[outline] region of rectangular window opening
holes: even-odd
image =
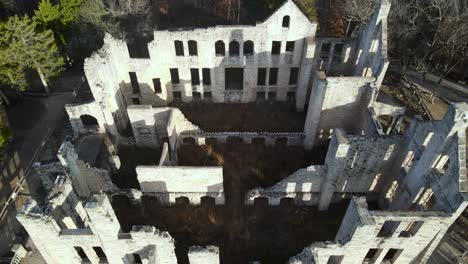
[[[134,94],[138,94],[140,93],[140,89],[138,80],[137,76],[135,72],[129,72],[130,79],[131,81],[132,89],[132,93]]]
[[[269,85],[275,85],[277,84],[278,76],[278,68],[270,68],[269,77]]]
[[[192,97],[194,101],[200,101],[201,99],[201,93],[199,92],[192,92]]]
[[[135,264],[141,264],[143,263],[141,258],[139,254],[133,254],[133,259],[134,257]]]
[[[181,93],[182,92],[173,92],[173,99],[176,100],[181,100],[181,96],[182,98]]]
[[[327,264],[341,264],[344,258],[344,256],[342,255],[334,255],[330,256],[327,262]]]
[[[295,42],[293,41],[287,41],[286,44],[286,51],[289,52],[294,52]]]
[[[298,80],[299,68],[291,68],[290,71],[289,85],[296,85]]]
[[[272,54],[275,55],[279,55],[281,51],[281,41],[273,41],[272,44]]]
[[[383,259],[383,263],[394,263],[402,252],[404,250],[400,249],[394,249],[392,248],[388,250]]]
[[[82,247],[77,247],[79,246],[75,247],[74,248],[76,252],[83,262],[89,262],[89,259]]]
[[[191,76],[191,81],[192,85],[200,85],[200,83],[199,70],[197,69],[192,68],[191,70],[190,68]]]
[[[275,101],[276,99],[276,92],[268,92],[268,101]]]
[[[184,51],[183,42],[181,41],[174,41],[175,50],[176,56],[184,56]]]
[[[323,58],[327,58],[329,57],[329,53],[331,48],[331,44],[329,43],[323,43],[321,49],[320,57]]]
[[[266,70],[268,69],[264,68],[260,68],[258,69],[257,80],[257,85],[262,86],[266,85],[266,72],[267,74]]]
[[[189,55],[192,56],[198,56],[197,43],[196,41],[189,41],[188,43]]]
[[[380,237],[390,237],[393,235],[400,223],[400,221],[385,221],[380,230],[377,236]]]
[[[162,91],[161,87],[161,83],[160,78],[154,78],[153,80],[152,78],[153,84],[153,85],[155,93],[161,93]]]
[[[210,69],[208,68],[203,68],[202,71],[203,84],[206,85],[211,85],[211,76]]]
[[[179,74],[178,69],[174,68],[172,69],[170,69],[171,81],[172,84],[180,84]]]
[[[100,260],[101,264],[103,262],[107,262],[107,257],[101,247],[93,247],[93,249]]]
[[[375,248],[370,248],[366,254],[366,256],[364,258],[363,263],[367,263],[365,264],[371,263],[375,263],[375,262],[379,256],[382,251],[381,249]]]
[[[419,230],[423,224],[425,222],[421,221],[413,221],[409,224],[408,224],[407,228],[401,232],[399,236],[402,237],[411,237],[415,235]]]

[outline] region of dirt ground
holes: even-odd
[[[201,104],[185,104],[171,105],[180,109],[186,117],[190,121],[205,131],[210,132],[224,132],[228,131],[247,132],[302,132],[304,128],[306,112],[296,112],[294,105],[286,103],[264,103],[258,104],[254,103],[242,104]]]
[[[175,249],[179,264],[188,264],[187,254],[189,246],[202,245],[212,245],[220,247],[220,259],[222,264],[238,264],[256,260],[269,264],[284,263],[291,257],[301,252],[303,248],[313,242],[333,240],[344,216],[349,201],[332,205],[329,210],[322,212],[313,207],[298,207],[286,205],[276,206],[262,206],[258,205],[234,207],[228,206],[192,206],[185,204],[181,204],[168,207],[159,205],[156,198],[143,196],[142,200],[143,206],[136,206],[131,204],[127,197],[121,196],[113,196],[113,205],[124,232],[128,232],[132,225],[152,225],[163,231],[168,231],[176,242]]]
[[[118,155],[121,162],[121,166],[117,173],[112,176],[112,181],[117,187],[125,189],[129,188],[140,189],[135,169],[137,165],[158,165],[161,153],[161,150],[157,149],[149,149],[132,147],[120,146]]]
[[[256,187],[268,187],[273,185],[298,170],[314,164],[323,164],[326,153],[326,149],[319,149],[309,152],[298,146],[268,146],[257,144],[214,144],[212,145],[183,145],[179,147],[178,152],[179,165],[184,166],[223,166],[224,182],[224,187],[227,203],[242,203],[245,192]]]

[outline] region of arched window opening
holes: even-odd
[[[83,115],[79,117],[81,118],[80,119],[83,125],[83,126],[88,127],[99,127],[99,126],[98,122],[96,118],[90,115]]]
[[[282,23],[282,27],[287,28],[289,28],[290,24],[290,16],[284,16],[283,19]]]
[[[220,40],[215,43],[215,52],[216,56],[225,56],[225,46],[224,42]]]
[[[253,41],[249,41],[251,40],[244,42],[244,48],[243,50],[244,56],[248,56],[253,55],[254,51],[254,45]]]
[[[232,56],[239,56],[240,50],[239,52],[240,48],[239,42],[235,41],[231,41],[233,42],[230,42],[229,47],[229,55]]]

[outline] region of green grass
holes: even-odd
[[[8,140],[12,135],[12,132],[10,128],[4,125],[0,124],[0,148],[4,146]]]

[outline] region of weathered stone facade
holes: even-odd
[[[345,264],[350,263],[425,263],[456,218],[465,210],[468,204],[466,170],[466,129],[468,125],[468,104],[453,104],[442,121],[414,121],[404,133],[393,132],[406,108],[378,100],[378,92],[388,65],[386,50],[386,19],[390,6],[388,0],[381,0],[373,17],[356,39],[315,38],[317,24],[308,20],[292,1],[288,0],[268,19],[254,26],[222,26],[199,29],[185,29],[154,32],[154,40],[148,44],[149,58],[130,58],[126,44],[107,35],[102,49],[85,62],[85,72],[95,100],[86,104],[66,106],[76,136],[73,140],[64,142],[58,153],[63,170],[54,167],[52,175],[42,177],[49,193],[45,204],[27,203],[18,217],[47,263],[178,263],[176,243],[169,233],[159,231],[154,226],[130,223],[133,231],[125,234],[110,200],[115,196],[124,196],[141,211],[145,212],[143,198],[154,197],[165,207],[173,206],[181,198],[186,198],[191,205],[183,206],[205,208],[204,199],[211,199],[216,207],[227,208],[226,174],[223,166],[186,167],[179,164],[178,150],[187,145],[239,144],[312,150],[328,145],[324,162],[299,169],[272,186],[263,188],[257,187],[246,192],[237,208],[253,208],[261,198],[268,208],[279,208],[284,200],[294,200],[293,206],[316,207],[317,213],[331,210],[334,204],[350,200],[346,212],[332,241],[311,243],[298,255],[290,257],[289,263]],[[302,111],[308,105],[303,131],[289,132],[261,131],[235,132],[231,131],[207,132],[194,124],[171,102],[190,103],[197,101],[220,103],[249,103],[260,99],[280,101],[293,100],[295,110]],[[118,189],[109,177],[120,166],[119,145],[129,145],[137,150],[150,149],[161,154],[152,166],[136,162],[136,187]],[[223,246],[209,243],[189,247],[184,257],[191,263],[222,263]],[[384,131],[378,118],[381,114],[392,116],[395,121]],[[95,127],[85,124],[84,114],[95,117]],[[122,131],[130,126],[134,137],[124,137]],[[47,174],[51,167],[36,168],[38,175]],[[102,137],[106,143],[101,147],[102,142],[93,140]],[[210,225],[215,226],[216,218],[212,216]],[[107,166],[97,165],[98,159]],[[324,224],[316,229],[329,228]]]

